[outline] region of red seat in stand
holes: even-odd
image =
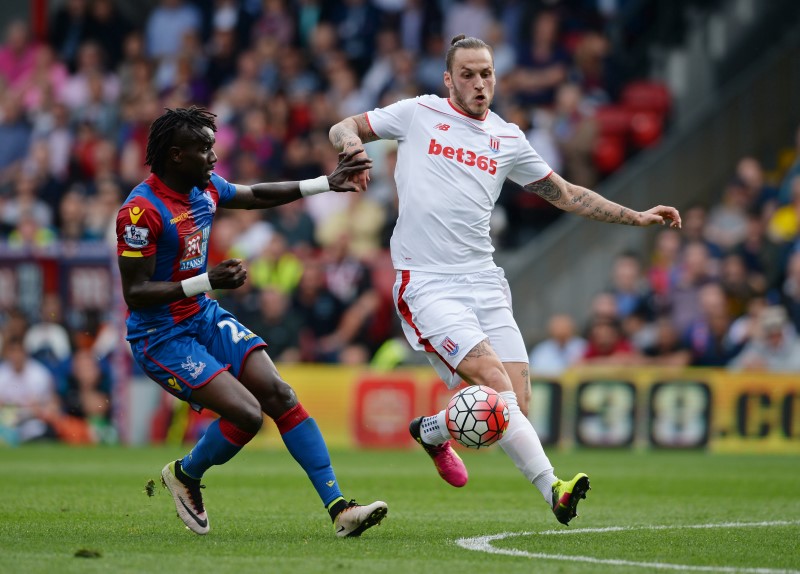
[[[619,105],[605,105],[597,107],[594,114],[594,118],[598,128],[598,137],[612,137],[624,140],[628,137],[630,127],[631,113],[629,109]]]
[[[626,154],[624,142],[619,137],[599,135],[596,141],[593,150],[593,161],[595,166],[600,173],[604,175],[608,175],[616,170],[624,163]]]
[[[654,81],[641,80],[632,82],[626,85],[622,90],[620,100],[622,105],[632,112],[644,111],[657,113],[663,119],[669,114],[671,106],[671,95],[666,85],[660,82]]]
[[[660,141],[663,131],[663,116],[655,112],[649,111],[637,111],[632,114],[631,119],[631,141],[636,148],[645,148],[655,145]]]

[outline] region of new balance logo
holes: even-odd
[[[447,124],[443,123],[439,123],[434,126],[434,129],[439,129],[437,130],[445,131],[449,130],[450,126]]]

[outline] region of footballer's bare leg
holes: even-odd
[[[413,438],[419,442],[433,459],[439,473],[447,482],[455,486],[462,486],[466,483],[467,475],[460,458],[449,446],[450,435],[446,427],[445,411],[441,410],[438,414],[428,417],[420,417],[411,422],[410,431]],[[475,345],[464,357],[456,368],[457,374],[469,384],[489,386],[506,398],[514,395],[512,383],[503,365],[489,343],[488,339],[484,339]],[[443,445],[445,450],[434,448]]]
[[[485,385],[495,389],[503,398],[508,405],[510,418],[509,426],[499,444],[531,482],[546,482],[552,474],[552,467],[544,454],[541,444],[533,428],[525,415],[520,410],[512,382],[505,367],[490,344],[488,338],[476,344],[465,356],[456,368],[458,375],[469,384]],[[446,426],[446,414],[443,409],[436,415],[415,419],[410,426],[411,435],[422,445],[434,461],[440,476],[450,484],[456,486],[463,486],[467,480],[467,473],[462,461],[450,447],[449,436]],[[539,479],[539,474],[543,474],[544,478]]]
[[[254,434],[259,431],[263,423],[263,417],[261,405],[252,392],[248,389],[228,371],[223,371],[202,387],[193,391],[191,401],[209,409],[213,411],[243,430]]]
[[[475,345],[465,356],[456,368],[458,375],[470,384],[489,386],[498,392],[513,391],[512,382],[504,366],[491,346],[487,338]]]
[[[552,485],[558,480],[553,472],[553,467],[546,455],[536,432],[520,405],[524,405],[526,411],[529,400],[529,386],[527,382],[527,363],[501,363],[488,341],[484,340],[477,344],[458,365],[457,371],[464,379],[473,384],[487,385],[498,391],[508,405],[510,418],[508,428],[498,443],[525,477],[536,486],[547,503],[552,506]]]
[[[365,530],[380,523],[388,511],[385,501],[377,501],[363,507],[344,498],[333,470],[327,446],[316,422],[304,409],[291,386],[281,378],[272,360],[262,348],[249,354],[241,374],[241,379],[260,404],[262,410],[274,421],[289,452],[303,469],[316,490],[334,525],[336,535],[340,537],[358,537]]]
[[[240,377],[243,383],[256,398],[264,413],[275,421],[298,404],[298,400],[292,387],[282,379],[275,365],[267,353],[262,348],[252,352],[247,358]]]
[[[487,339],[477,344],[465,357],[458,366],[457,371],[460,376],[469,383],[489,386],[499,392],[513,390],[517,398],[518,405],[522,413],[527,417],[531,394],[529,376],[529,367],[527,362],[507,362],[501,363]]]
[[[516,395],[520,410],[527,417],[529,413],[529,408],[531,397],[531,392],[529,370],[529,366],[527,362],[504,362],[503,366],[511,381],[513,389]]]

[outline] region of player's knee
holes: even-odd
[[[272,418],[276,419],[285,412],[297,405],[298,401],[295,393],[291,386],[279,379],[272,385],[269,393],[262,399],[262,407],[265,413]]]
[[[231,417],[233,423],[242,430],[249,433],[256,434],[260,429],[263,423],[263,414],[259,406],[248,403],[242,405],[235,417]]]
[[[239,402],[238,407],[237,420],[232,421],[240,428],[245,431],[255,434],[259,431],[263,423],[263,414],[258,401],[254,395],[247,394],[245,398]]]
[[[472,383],[488,386],[499,392],[508,391],[513,390],[512,384],[507,374],[501,365],[488,364],[479,369],[472,378]]]

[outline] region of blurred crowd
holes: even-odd
[[[483,38],[493,46],[499,85],[494,109],[524,129],[535,146],[555,169],[577,182],[592,186],[600,175],[592,162],[592,109],[616,99],[622,79],[609,38],[617,2],[449,0],[156,0],[139,4],[102,0],[66,0],[52,4],[45,31],[23,20],[4,23],[0,48],[0,247],[21,253],[93,243],[114,247],[114,215],[129,190],[149,174],[143,161],[149,125],[167,107],[206,106],[217,115],[217,172],[237,183],[312,178],[332,170],[338,158],[327,138],[328,128],[344,117],[422,93],[446,94],[442,79],[445,52],[451,37],[459,33]],[[214,229],[209,265],[232,256],[245,258],[250,274],[245,288],[219,295],[228,307],[268,340],[274,360],[391,365],[407,356],[398,341],[390,292],[394,274],[386,251],[397,211],[393,177],[396,148],[381,142],[369,146],[374,163],[369,191],[363,194],[323,194],[267,212],[220,210]],[[9,312],[3,318],[3,368],[14,374],[0,377],[0,405],[33,404],[29,425],[19,430],[17,441],[64,434],[65,424],[83,423],[83,438],[99,440],[110,417],[111,358],[117,333],[110,308],[72,322],[54,296],[32,314]],[[515,247],[551,221],[557,213],[513,186],[504,192],[493,229],[499,247]],[[30,378],[25,394],[6,382]],[[5,428],[13,415],[4,409]]]
[[[741,157],[720,193],[707,204],[699,203],[683,208],[683,230],[660,229],[651,252],[629,252],[617,254],[605,287],[592,299],[588,322],[580,326],[572,316],[560,313],[550,318],[547,338],[532,347],[530,357],[532,372],[553,376],[574,365],[657,365],[718,367],[737,371],[800,372],[800,163],[800,126],[793,146],[771,159],[767,170],[756,157]]]
[[[150,123],[167,108],[204,105],[217,114],[217,172],[236,183],[312,178],[332,171],[338,158],[327,137],[329,127],[344,117],[426,92],[446,95],[442,77],[449,38],[460,33],[482,38],[493,46],[498,84],[494,110],[523,129],[535,148],[555,170],[577,184],[592,186],[621,163],[620,140],[602,135],[621,118],[616,107],[635,74],[630,46],[676,28],[653,12],[622,20],[619,12],[626,2],[582,0],[158,0],[136,3],[107,0],[66,0],[54,4],[44,34],[36,38],[29,21],[6,22],[0,44],[0,248],[26,254],[53,246],[104,245],[113,254],[115,212],[131,188],[148,176],[144,153]],[[617,359],[638,363],[668,356],[680,364],[728,364],[742,347],[762,341],[754,336],[760,309],[780,300],[786,310],[786,332],[800,320],[800,262],[787,247],[796,232],[800,191],[772,194],[756,159],[746,158],[719,203],[686,211],[684,232],[662,232],[653,255],[620,255],[609,291],[598,295],[591,323],[578,331],[568,317],[553,318],[554,340],[571,339],[569,361]],[[209,266],[231,256],[246,259],[250,279],[242,289],[214,295],[267,341],[274,360],[391,366],[409,359],[391,301],[392,271],[387,249],[397,211],[393,176],[397,151],[391,142],[375,142],[367,149],[374,162],[369,190],[362,194],[320,194],[270,211],[219,210],[211,240]],[[110,308],[72,323],[57,296],[46,297],[35,316],[8,310],[1,319],[0,441],[15,442],[62,436],[80,442],[115,441],[111,420],[112,360],[121,333]],[[515,248],[526,243],[561,213],[509,182],[503,192],[492,227],[497,248]],[[656,143],[651,116],[642,116],[630,125],[650,127],[645,144]],[[536,358],[533,369],[550,364]]]

